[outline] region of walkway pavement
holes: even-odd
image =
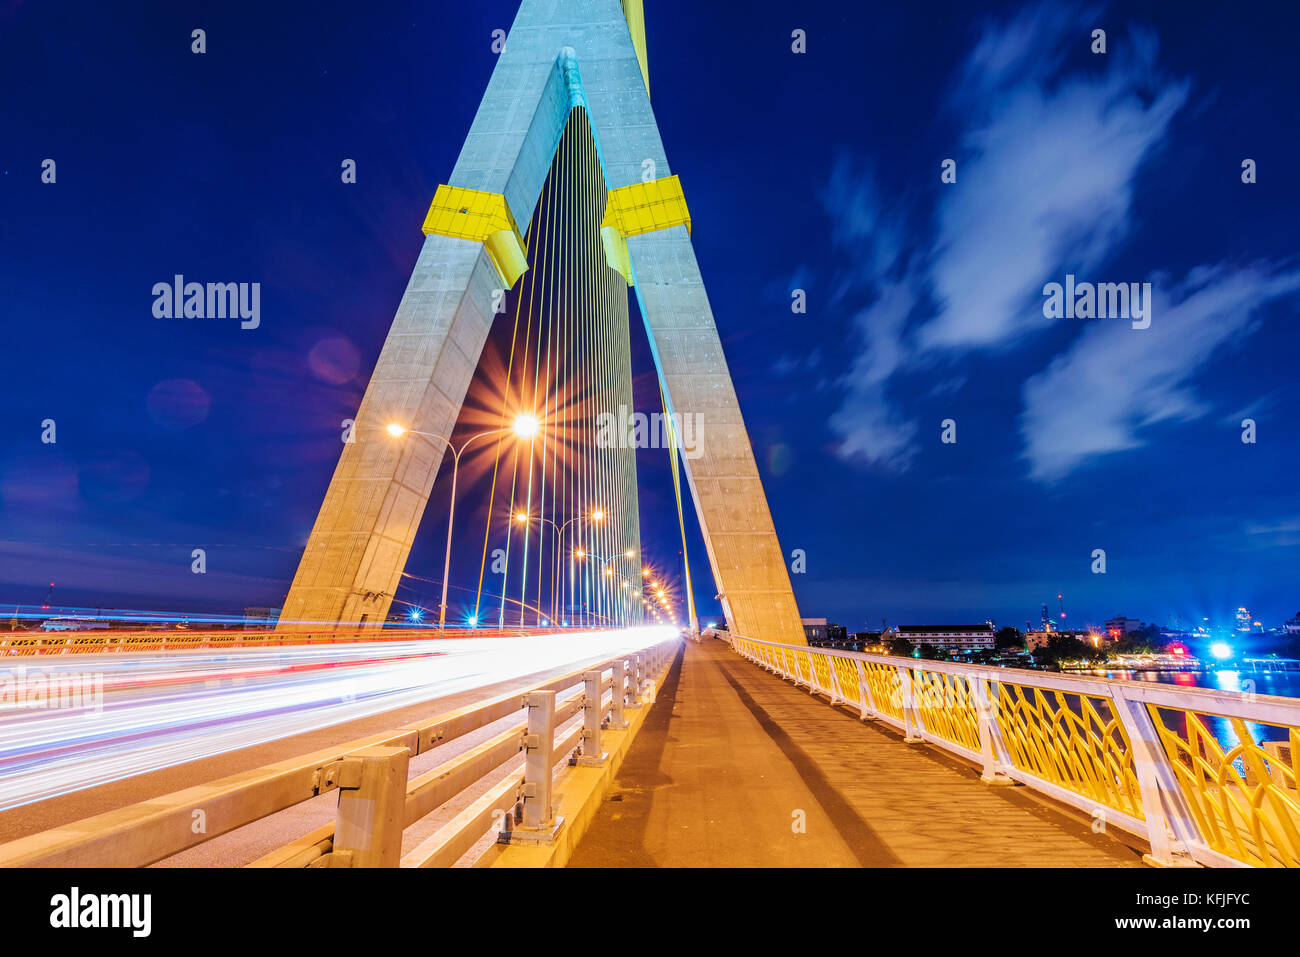
[[[1141,867],[1140,850],[1108,835],[1093,834],[1086,816],[1019,787],[989,787],[980,783],[978,769],[933,747],[902,744],[901,735],[815,696],[739,657],[724,642],[706,639],[701,645],[688,640],[602,806],[568,866],[580,867],[957,866]]]

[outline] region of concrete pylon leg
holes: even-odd
[[[345,447],[280,618],[282,628],[300,627],[304,621],[353,626],[385,619],[441,460],[441,443],[411,435],[396,443],[382,431],[389,421],[427,432],[450,434],[488,333],[493,292],[502,283],[482,244],[431,234],[425,244],[358,414],[353,443]],[[570,112],[582,106],[589,117],[606,184],[612,189],[671,175],[649,98],[639,0],[523,0],[448,184],[502,195],[524,235]],[[627,239],[629,263],[662,383],[674,414],[682,418],[683,461],[728,621],[735,632],[756,638],[802,644],[804,637],[786,568],[686,226],[677,226]]]
[[[491,325],[491,296],[500,283],[480,244],[431,234],[426,241],[357,414],[350,442],[345,445],[280,617],[279,629],[303,628],[302,622],[320,623],[319,628],[381,625],[386,617],[443,456],[443,443],[415,434],[396,439],[384,430],[389,422],[432,433],[451,433]]]
[[[791,644],[805,644],[805,637],[785,563],[687,229],[681,226],[629,238],[628,245],[638,298],[673,419],[680,424],[679,450],[730,629],[740,635]]]
[[[483,349],[503,282],[482,243],[435,234],[427,236],[357,415],[350,443],[346,444],[311,533],[277,626],[279,630],[379,627],[386,618],[445,450],[440,441],[411,433],[396,440],[384,430],[390,422],[423,432],[450,435]],[[525,234],[571,108],[562,62],[553,50],[548,61],[525,57],[524,43],[500,58],[449,184],[504,195],[521,232]]]

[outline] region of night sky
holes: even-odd
[[[807,572],[791,576],[802,611],[850,626],[984,620],[1022,626],[1062,592],[1071,625],[1120,614],[1164,624],[1227,619],[1242,604],[1271,626],[1300,608],[1297,467],[1300,144],[1297,4],[754,3],[735,5],[645,0],[651,94],[667,153],[692,210],[694,242],[785,553],[805,551]],[[490,33],[510,25],[516,3],[0,3],[0,395],[0,601],[39,603],[53,579],[59,604],[229,611],[281,603],[339,453],[340,421],[354,414],[423,239],[419,228],[435,188],[448,177],[495,62]],[[261,282],[261,322],[155,319],[151,288],[178,273],[197,281]],[[1152,283],[1151,328],[1116,319],[1044,319],[1042,286],[1070,275],[1091,282]],[[678,535],[665,452],[640,452],[643,547],[650,562],[676,568]],[[407,571],[439,578],[447,500],[436,488]],[[476,576],[483,523],[469,504],[458,542],[454,583]],[[658,407],[648,350],[633,309],[637,408]],[[701,546],[691,551],[701,608],[716,607]],[[192,548],[208,549],[208,574],[191,574]],[[425,604],[437,597],[417,584],[398,595]],[[340,182],[342,159],[357,160],[357,184]],[[189,52],[194,27],[207,30],[207,53]],[[792,290],[806,290],[807,314],[791,312]],[[1106,30],[1107,53],[1091,53],[1093,29]],[[793,29],[807,31],[807,53],[791,52]],[[56,160],[56,183],[41,183],[43,159]],[[956,184],[939,178],[946,158],[956,159]],[[941,442],[942,420],[955,420],[956,443]],[[1257,183],[1241,182],[1245,158],[1256,161]],[[1255,420],[1257,442],[1242,443],[1244,418]],[[1105,549],[1106,574],[1093,574],[1094,549]],[[57,442],[41,442],[45,419],[55,420]]]

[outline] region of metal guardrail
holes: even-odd
[[[1300,797],[1296,788],[1300,761],[1300,701],[1296,699],[885,656],[781,644],[730,635],[733,649],[754,663],[859,711],[862,718],[880,720],[902,731],[908,743],[930,743],[980,765],[985,783],[1021,783],[1147,840],[1149,862],[1164,865],[1300,867]]]
[[[563,762],[599,765],[603,760],[601,730],[624,727],[625,709],[641,707],[642,697],[669,666],[681,640],[673,638],[542,683],[395,730],[162,796],[0,845],[0,867],[129,867],[149,865],[332,790],[340,791],[335,821],[253,862],[256,867],[450,867],[496,825],[510,842],[549,841],[556,827],[551,789],[554,766]],[[403,831],[467,789],[497,774],[502,775],[480,797],[404,856],[401,852]],[[409,759],[525,710],[527,717],[486,740],[408,781]],[[566,732],[565,725],[581,713],[582,719]],[[523,768],[513,766],[523,752]]]
[[[479,629],[457,628],[396,629],[360,629],[348,632],[244,630],[106,631],[0,632],[0,657],[117,653],[141,653],[186,650],[223,650],[236,648],[289,647],[311,645],[424,640],[450,638],[476,638],[564,633],[565,629],[535,628]]]

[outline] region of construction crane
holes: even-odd
[[[1060,610],[1060,620],[1064,622],[1066,615],[1063,604],[1063,595],[1058,593],[1058,599]]]
[[[52,600],[53,591],[55,583],[51,581],[48,588],[42,607],[45,610],[50,609]]]

